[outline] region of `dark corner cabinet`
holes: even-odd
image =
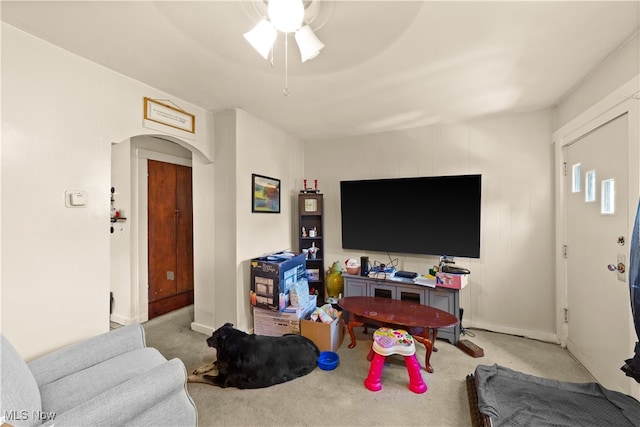
[[[320,193],[307,193],[303,192],[298,195],[299,217],[299,227],[298,231],[299,239],[299,249],[301,253],[308,249],[306,264],[310,293],[317,293],[318,296],[317,301],[318,306],[324,305],[325,296],[325,289],[324,280],[325,276],[324,263],[324,249],[323,238],[324,234],[323,221],[323,195]]]
[[[415,284],[408,280],[404,281],[389,280],[356,275],[343,274],[345,285],[345,296],[370,296],[409,301],[439,309],[453,315],[460,320],[459,311],[459,290],[440,287],[433,288]],[[454,327],[444,328],[438,330],[437,338],[445,339],[456,346],[460,338],[460,324]]]

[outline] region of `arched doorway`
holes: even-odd
[[[191,176],[192,152],[172,138],[153,135],[140,135],[112,146],[112,184],[114,188],[114,204],[119,208],[126,220],[115,222],[111,236],[111,293],[113,297],[111,321],[121,324],[146,321],[155,316],[194,302],[192,226],[187,226],[188,236],[184,236],[184,230],[171,232],[168,240],[180,234],[183,239],[180,248],[173,247],[176,258],[174,265],[179,262],[182,266],[179,273],[177,268],[167,268],[166,248],[150,247],[150,244],[165,245],[153,232],[165,228],[167,223],[154,227],[155,221],[149,219],[149,213],[159,197],[183,195],[187,181],[188,206],[192,205]],[[181,188],[170,190],[163,179],[150,185],[149,164],[158,164],[181,171]],[[166,280],[160,284],[154,282],[160,275],[154,267],[167,270],[162,272]],[[182,215],[193,215],[192,210],[182,208]],[[150,204],[149,197],[154,198]]]

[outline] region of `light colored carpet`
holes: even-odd
[[[495,363],[532,375],[572,382],[594,382],[592,376],[564,349],[557,345],[483,330],[470,330],[476,337],[462,336],[484,349],[484,357],[473,358],[446,341],[439,340],[435,343],[438,350],[432,354],[431,363],[435,371],[431,374],[421,371],[429,390],[423,394],[415,394],[408,389],[408,375],[401,356],[388,357],[390,364],[384,367],[381,392],[371,392],[364,387],[363,382],[368,373],[369,365],[366,358],[370,345],[372,328],[366,336],[361,328],[356,328],[358,343],[354,349],[348,349],[348,333],[339,351],[340,365],[333,371],[315,370],[307,376],[269,388],[254,390],[223,389],[203,384],[188,384],[188,390],[198,409],[199,426],[471,426],[471,421],[464,378],[479,364],[491,365]],[[167,359],[179,357],[189,372],[215,359],[215,351],[207,346],[205,335],[192,331],[189,324],[193,321],[193,306],[184,308],[144,323],[148,345],[157,348]],[[417,356],[422,365],[424,360],[424,346],[417,344]]]

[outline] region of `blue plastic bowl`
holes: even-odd
[[[329,351],[324,351],[320,353],[318,360],[318,367],[323,370],[334,370],[337,366],[339,361],[339,357],[337,353]]]

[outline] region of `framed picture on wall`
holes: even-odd
[[[280,180],[256,174],[252,174],[252,212],[263,213],[280,213]]]
[[[195,116],[183,110],[176,106],[172,106],[162,102],[144,96],[144,119],[189,132],[195,134]]]

